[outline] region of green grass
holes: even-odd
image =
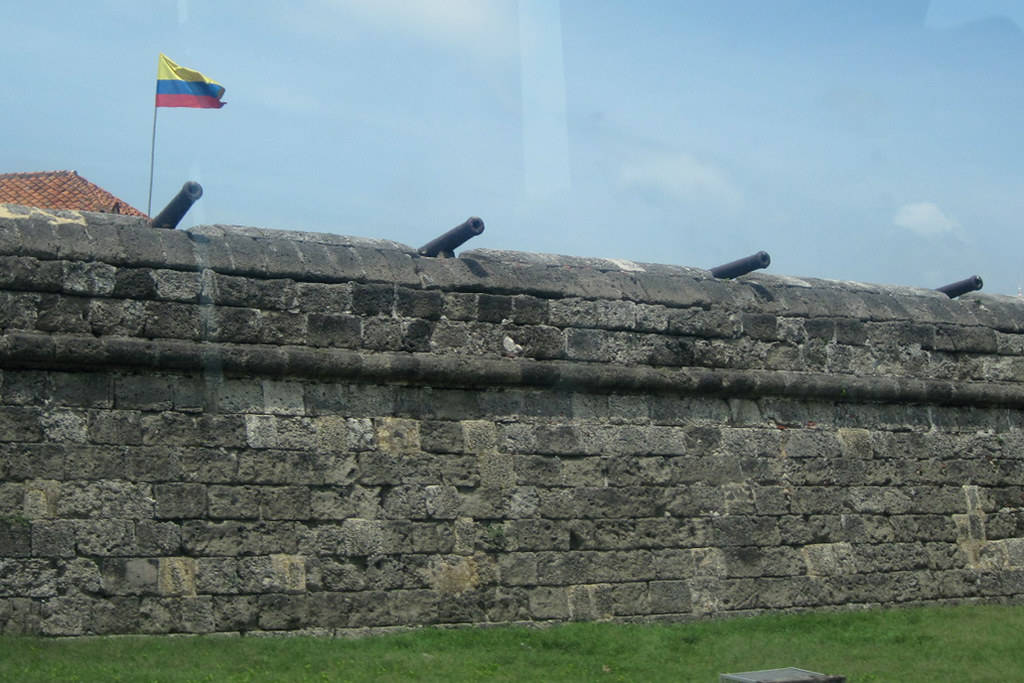
[[[424,629],[402,634],[358,639],[185,637],[124,637],[57,640],[11,636],[0,638],[0,681],[329,681],[410,680],[605,681],[716,681],[719,673],[791,666],[847,676],[849,681],[1024,681],[1024,606],[967,606],[959,607],[770,616],[676,625],[571,624],[547,629]]]

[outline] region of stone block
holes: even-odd
[[[163,557],[158,559],[158,593],[163,596],[175,596],[196,597],[196,559],[189,557]]]
[[[246,443],[251,447],[260,449],[273,448],[301,450],[316,442],[316,434],[317,426],[310,418],[294,417],[282,417],[266,415],[245,415],[244,419]]]
[[[105,410],[101,411],[90,411],[88,415],[88,440],[93,443],[102,444],[133,445],[141,444],[142,440],[141,419],[141,412],[133,410]]]
[[[41,423],[44,416],[38,408],[0,406],[0,441],[9,442],[37,442],[43,440],[43,431]]]
[[[503,585],[510,586],[534,586],[538,583],[537,566],[537,559],[535,554],[531,553],[517,552],[513,553],[502,553],[498,559],[498,574]]]
[[[688,614],[692,608],[690,600],[690,589],[689,582],[683,581],[652,581],[648,586],[648,598],[650,602],[650,611],[654,614]]]
[[[237,573],[241,588],[246,592],[265,593],[303,593],[306,589],[306,560],[302,555],[279,554],[238,560]]]
[[[354,283],[352,287],[352,310],[354,314],[361,316],[391,315],[394,310],[396,295],[396,289],[395,285],[373,284],[364,284]]]
[[[436,320],[441,317],[444,305],[443,296],[439,291],[427,290],[416,290],[400,287],[396,291],[395,312],[401,317],[420,318],[430,320]]]
[[[121,460],[125,477],[135,481],[144,482],[179,480],[183,478],[185,469],[183,461],[187,459],[188,449],[175,448],[156,446],[133,447],[124,451]],[[198,472],[199,468],[189,468],[189,471],[197,472],[197,476],[201,476]]]
[[[107,558],[101,562],[101,583],[103,592],[107,595],[154,595],[158,593],[158,577],[160,573],[160,563],[157,559],[135,558]]]
[[[304,387],[302,383],[271,380],[264,380],[262,383],[263,405],[265,413],[277,415],[303,415],[305,411],[304,396]]]
[[[265,519],[309,519],[310,513],[310,489],[305,486],[284,486],[282,487],[263,487],[260,491],[260,518]]]
[[[459,422],[444,420],[422,420],[420,424],[420,434],[421,448],[425,451],[436,453],[463,453],[463,430]]]
[[[45,521],[39,520],[31,523],[31,538],[32,554],[37,557],[73,557],[76,552],[76,532],[75,523],[70,520],[63,520]],[[11,555],[7,551],[0,554]]]
[[[51,393],[51,400],[57,405],[73,408],[112,408],[112,383],[109,377],[92,373],[50,373]],[[38,399],[45,394],[37,394]]]
[[[32,555],[32,525],[27,519],[17,518],[0,518],[0,557],[27,557]]]
[[[536,586],[528,589],[528,606],[530,615],[533,619],[544,620],[564,620],[570,618],[569,598],[567,588],[559,586]]]
[[[379,450],[394,455],[419,453],[420,444],[419,421],[399,418],[384,417],[373,420],[376,437],[376,446]]]
[[[181,551],[181,530],[179,524],[172,522],[161,522],[146,520],[141,520],[135,523],[135,537],[139,553],[143,555],[178,555]]]
[[[258,326],[258,333],[257,338],[258,343],[278,345],[290,344],[294,345],[303,344],[307,341],[307,316],[303,314],[287,312],[271,311],[261,311]]]
[[[251,595],[214,595],[212,613],[214,623],[214,630],[218,632],[244,632],[258,629],[259,609],[259,596]]]
[[[77,550],[79,555],[96,556],[131,556],[136,555],[138,551],[136,541],[134,524],[127,520],[105,519],[75,520],[75,534],[77,541]]]
[[[806,565],[808,576],[835,576],[853,573],[856,569],[856,561],[851,544],[844,542],[837,543],[813,544],[804,546],[802,551]]]
[[[40,610],[38,602],[28,598],[0,598],[0,633],[7,635],[35,635],[41,632]]]
[[[57,333],[91,333],[91,326],[88,321],[89,305],[87,299],[83,298],[48,294],[39,295],[37,309],[38,315],[35,321],[35,329],[46,332]]]
[[[408,535],[403,542],[406,548],[418,553],[428,554],[449,553],[454,552],[456,540],[451,523],[444,523],[425,522],[411,524],[408,528]]]
[[[114,387],[114,401],[117,408],[125,410],[159,411],[173,409],[174,381],[171,377],[156,375],[126,375],[115,380]]]
[[[253,343],[259,339],[261,320],[260,310],[248,308],[231,308],[220,306],[214,307],[203,307],[201,314],[201,339],[211,341],[246,343]]]
[[[212,598],[205,596],[194,597],[185,595],[178,597],[142,598],[140,602],[140,616],[143,624],[140,630],[156,633],[177,633],[200,634],[213,632],[215,627],[214,611]]]
[[[316,347],[358,348],[362,338],[362,320],[358,317],[344,314],[310,313],[307,317],[306,325],[309,344]]]
[[[200,272],[186,272],[164,269],[152,271],[152,278],[156,292],[156,297],[162,300],[174,301],[186,303],[193,303],[198,302],[202,284]]]
[[[72,410],[52,410],[43,414],[40,418],[40,424],[43,430],[44,441],[64,444],[73,443],[86,443],[88,439],[88,423],[87,416],[84,411]]]
[[[260,629],[269,630],[295,630],[307,624],[309,612],[309,599],[307,595],[270,594],[258,596],[259,614],[258,621]]]
[[[25,482],[23,489],[24,493],[23,502],[23,516],[30,519],[49,518],[55,517],[61,493],[61,482],[50,480],[31,480]]]
[[[429,485],[425,487],[425,504],[427,516],[438,519],[454,519],[458,516],[461,502],[457,489],[453,486]]]
[[[211,519],[254,519],[259,517],[260,511],[260,488],[253,486],[236,485],[238,486],[210,485],[207,490],[209,515]]]
[[[199,308],[192,305],[170,302],[150,301],[144,305],[146,318],[144,333],[148,338],[160,338],[198,340],[203,338],[203,328],[201,321]]]
[[[154,496],[156,500],[156,517],[162,519],[203,518],[207,513],[207,487],[202,484],[158,484],[153,487]]]

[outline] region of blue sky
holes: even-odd
[[[159,210],[187,178],[201,181],[206,193],[183,224],[224,223],[390,238],[416,247],[471,215],[483,216],[488,230],[468,245],[711,267],[761,249],[771,252],[775,273],[934,287],[978,273],[989,292],[1015,294],[1024,280],[1024,169],[1021,120],[1024,109],[1024,4],[1010,0],[688,1],[524,0],[296,0],[290,3],[180,0],[39,0],[6,7],[0,53],[7,79],[3,87],[5,140],[0,172],[72,169],[145,211],[158,52],[225,85],[227,105],[221,110],[159,109],[153,208]]]

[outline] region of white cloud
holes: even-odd
[[[677,154],[670,156],[651,157],[643,161],[627,164],[622,169],[620,175],[620,183],[623,187],[638,189],[653,189],[675,199],[689,202],[700,201],[710,201],[735,206],[741,202],[741,193],[720,169],[700,161],[686,154]]]
[[[893,219],[893,224],[898,227],[906,229],[924,236],[937,235],[952,232],[955,228],[959,227],[957,222],[942,212],[938,206],[930,202],[907,203],[899,208]]]

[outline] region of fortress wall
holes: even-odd
[[[338,635],[414,625],[620,620],[680,620],[772,610],[973,601],[1019,601],[1024,592],[1024,302],[977,293],[954,300],[927,290],[754,274],[724,282],[699,269],[477,249],[453,259],[424,258],[397,242],[211,225],[186,231],[154,230],[135,218],[0,206],[0,631],[57,635],[287,631]]]

